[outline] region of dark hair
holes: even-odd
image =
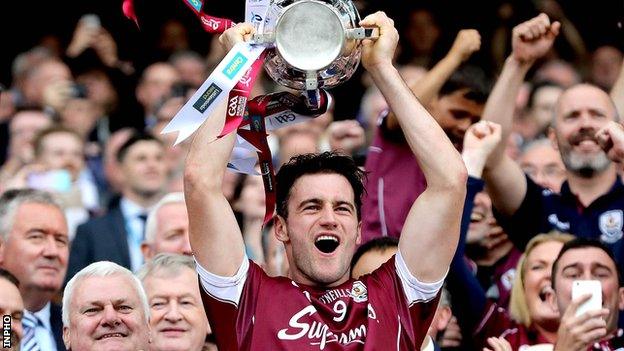
[[[462,95],[467,99],[475,102],[479,104],[483,104],[486,102],[491,90],[491,83],[481,68],[469,65],[467,66],[463,66],[454,72],[451,76],[440,89],[439,96],[449,95],[460,90],[468,90]]]
[[[122,162],[127,154],[130,148],[135,144],[142,141],[152,141],[157,143],[162,146],[163,145],[161,141],[152,135],[147,133],[141,132],[136,131],[119,149],[116,156],[118,162]]]
[[[13,274],[8,271],[4,269],[0,268],[0,279],[4,279],[8,281],[14,285],[18,288],[19,288],[19,281]]]
[[[527,107],[529,108],[533,107],[535,100],[535,96],[538,91],[542,88],[546,87],[550,87],[559,88],[563,91],[564,89],[561,85],[555,82],[548,80],[542,80],[532,84],[527,101]]]
[[[618,264],[612,252],[608,247],[598,240],[578,237],[570,241],[565,243],[562,247],[557,257],[553,263],[551,275],[551,284],[554,290],[555,286],[555,282],[556,274],[559,262],[561,258],[567,251],[575,249],[590,248],[596,248],[604,251],[613,262],[615,267],[618,280],[619,287],[623,286],[621,273],[618,267]]]
[[[304,175],[313,174],[338,174],[344,176],[349,182],[353,190],[358,221],[361,217],[361,210],[362,196],[365,190],[363,184],[365,177],[365,172],[358,168],[354,161],[351,157],[331,151],[318,154],[311,153],[294,156],[288,162],[281,166],[276,176],[276,208],[277,214],[284,218],[288,218],[288,202],[290,195],[290,191],[297,179]]]
[[[378,237],[370,240],[360,246],[356,251],[351,260],[351,270],[353,268],[364,254],[371,251],[378,251],[382,252],[388,249],[394,248],[398,248],[399,241],[398,238],[386,236],[382,237]]]

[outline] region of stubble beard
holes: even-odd
[[[604,151],[602,151],[595,155],[582,155],[572,150],[568,149],[561,152],[561,156],[567,170],[568,170],[584,178],[591,178],[596,174],[604,171],[610,166],[611,162]]]

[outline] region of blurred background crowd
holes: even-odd
[[[0,64],[0,158],[0,214],[0,266],[18,278],[26,314],[49,320],[35,327],[24,319],[23,341],[27,338],[26,325],[44,330],[37,335],[42,350],[64,349],[58,322],[53,321],[64,285],[78,272],[95,261],[112,261],[135,272],[160,253],[190,254],[187,214],[183,196],[183,168],[188,142],[172,148],[176,136],[159,133],[224,56],[216,37],[206,33],[183,1],[135,1],[135,5],[140,28],[122,15],[121,4],[70,1],[63,4],[14,2],[3,6],[1,25],[6,36],[20,29],[8,23],[22,22],[31,29],[11,35],[13,39],[4,41]],[[354,1],[362,16],[381,9],[395,19],[401,36],[396,62],[405,80],[461,151],[468,128],[480,119],[491,90],[512,51],[512,28],[542,12],[562,26],[552,48],[534,60],[512,103],[513,119],[505,151],[537,185],[558,194],[566,177],[566,166],[555,146],[547,139],[556,101],[565,89],[581,82],[590,82],[613,96],[622,80],[624,40],[624,6],[621,1],[588,2],[555,0],[462,2],[450,1],[387,2],[389,1]],[[423,184],[422,174],[410,168],[411,156],[395,119],[383,118],[387,103],[362,69],[349,82],[331,91],[336,101],[330,111],[312,121],[279,130],[269,138],[276,168],[296,154],[333,150],[349,153],[370,173],[367,198],[364,203],[363,239],[398,236],[407,210]],[[472,349],[469,340],[475,321],[465,317],[476,311],[451,312],[456,294],[472,284],[478,285],[490,302],[510,313],[516,322],[535,332],[554,331],[549,323],[560,318],[541,311],[550,270],[530,286],[524,302],[513,301],[512,290],[526,288],[515,267],[527,268],[526,240],[510,240],[504,223],[498,224],[489,194],[481,190],[475,197],[462,259],[466,264],[455,271],[468,267],[477,282],[458,277],[446,292],[430,334],[442,349]],[[223,190],[239,218],[249,257],[263,266],[270,276],[288,274],[282,246],[262,224],[265,208],[262,178],[228,173]],[[204,10],[211,15],[241,20],[245,3],[208,1]],[[529,244],[529,251],[555,242],[555,251],[542,253],[544,265],[551,265],[567,235],[552,234]],[[255,96],[283,89],[262,75],[250,95]],[[29,236],[38,220],[53,227],[51,240]],[[203,313],[194,274],[187,280],[197,304],[196,313]],[[365,248],[384,253],[395,244],[391,240]],[[38,189],[55,194],[54,200],[33,192],[18,189]],[[199,325],[207,331],[199,338],[212,348],[208,326]],[[177,263],[176,269],[193,266],[192,262]],[[53,272],[36,273],[41,265]],[[151,281],[149,287],[168,285]],[[407,179],[421,185],[406,186]],[[23,209],[28,202],[40,205]],[[158,271],[158,264],[144,269]]]

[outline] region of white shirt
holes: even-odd
[[[56,341],[55,341],[50,322],[51,308],[52,307],[49,301],[42,309],[36,312],[25,311],[25,313],[32,313],[38,318],[41,323],[37,323],[35,330],[35,337],[40,350],[49,350],[56,351]]]

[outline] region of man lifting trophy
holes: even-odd
[[[255,32],[247,37],[247,41],[234,46],[198,90],[164,129],[163,133],[178,131],[177,144],[192,134],[212,112],[215,106],[227,96],[228,104],[224,125],[219,137],[236,131],[238,135],[235,155],[228,164],[229,170],[250,174],[258,174],[255,170],[256,158],[248,156],[249,152],[257,152],[261,173],[264,179],[267,203],[265,222],[273,217],[275,201],[273,171],[270,151],[266,142],[266,132],[313,118],[325,112],[331,101],[331,96],[323,89],[333,87],[349,79],[356,69],[361,58],[361,39],[372,39],[378,36],[378,29],[358,27],[361,18],[350,0],[325,1],[313,0],[280,0],[268,4],[257,1],[247,1],[247,7],[254,7],[246,16],[252,23]],[[249,93],[263,62],[270,77],[280,84],[299,92],[295,94],[287,92],[275,93],[248,100]],[[198,13],[204,23],[206,15]],[[286,114],[292,117],[286,120],[282,116]],[[211,18],[213,25],[217,20]]]
[[[435,312],[440,290],[458,241],[461,212],[465,194],[466,170],[458,153],[437,123],[416,99],[391,62],[399,39],[393,21],[380,11],[360,21],[351,1],[273,1],[258,19],[253,15],[254,23],[241,23],[226,30],[219,39],[229,53],[168,127],[168,131],[179,131],[178,140],[197,131],[186,159],[184,178],[185,197],[189,215],[190,240],[197,266],[204,306],[220,350],[378,350],[387,347],[398,350],[412,350],[420,348]],[[349,79],[360,59],[397,118],[412,151],[420,163],[428,186],[414,203],[405,222],[396,255],[376,270],[355,280],[350,277],[350,261],[361,238],[361,208],[364,173],[349,156],[331,152],[295,156],[282,166],[274,178],[266,141],[266,131],[280,126],[271,119],[285,111],[295,114],[300,121],[325,111],[329,98],[322,88],[333,86]],[[273,236],[283,243],[289,266],[288,277],[269,277],[262,268],[247,257],[242,234],[231,207],[222,191],[224,173],[227,168],[237,171],[250,168],[231,154],[235,147],[257,150],[269,205],[264,219],[273,218]],[[250,85],[263,62],[271,78],[302,93],[275,93],[247,100]]]

